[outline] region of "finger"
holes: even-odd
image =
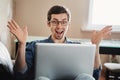
[[[104,35],[111,35],[111,31],[107,31]]]
[[[10,31],[15,29],[8,23],[7,26],[10,30]]]
[[[103,36],[104,40],[106,38],[109,38],[111,34],[111,31],[108,31],[104,33]]]
[[[10,30],[10,31],[14,36],[14,29],[11,28],[9,24],[7,26]]]
[[[20,26],[13,20],[10,21],[13,23],[16,28],[18,28]]]
[[[24,26],[23,29],[24,32],[28,34],[27,27],[28,26]]]
[[[109,28],[113,26],[111,25],[108,25],[104,27]]]
[[[9,23],[7,26],[11,32],[12,31],[14,30]]]
[[[10,31],[17,39],[16,35],[16,31],[12,30],[13,31]]]
[[[106,35],[102,38],[107,39],[111,37],[111,36],[110,32],[109,34]]]
[[[103,34],[112,30],[112,26],[108,26],[104,27],[101,31]]]
[[[11,21],[8,21],[9,27],[11,27],[11,29],[16,29],[14,25]]]
[[[108,25],[110,26],[106,26],[101,30],[112,30],[112,26]]]
[[[108,27],[110,28],[108,28],[103,32],[107,33],[111,33],[112,29],[113,28]]]
[[[12,29],[8,23],[7,26],[10,30]]]
[[[25,31],[27,31],[27,26],[24,26],[23,29]]]

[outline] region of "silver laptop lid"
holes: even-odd
[[[51,79],[58,78],[64,76],[71,75],[76,76],[82,73],[86,73],[92,75],[93,73],[95,52],[96,47],[94,46],[96,45],[88,44],[66,44],[50,43],[37,43],[36,46],[36,57],[35,62],[36,60],[35,69],[35,77],[36,79],[41,76],[49,77]]]

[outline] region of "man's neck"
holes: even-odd
[[[54,43],[64,43],[65,41],[65,37],[61,39],[56,39],[53,37],[50,38],[52,39]]]

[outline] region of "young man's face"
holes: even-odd
[[[69,25],[68,17],[66,13],[63,13],[59,14],[53,14],[52,13],[50,22],[47,23],[49,23],[48,26],[50,27],[52,34],[52,38],[55,39],[60,40],[65,38],[65,35],[68,29],[68,23]]]

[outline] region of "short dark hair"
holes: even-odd
[[[70,12],[66,7],[58,5],[54,5],[56,6],[51,7],[48,12],[47,16],[47,20],[50,21],[51,19],[51,15],[53,14],[57,14],[66,13],[68,18],[68,21],[72,20],[71,19],[71,13]]]

